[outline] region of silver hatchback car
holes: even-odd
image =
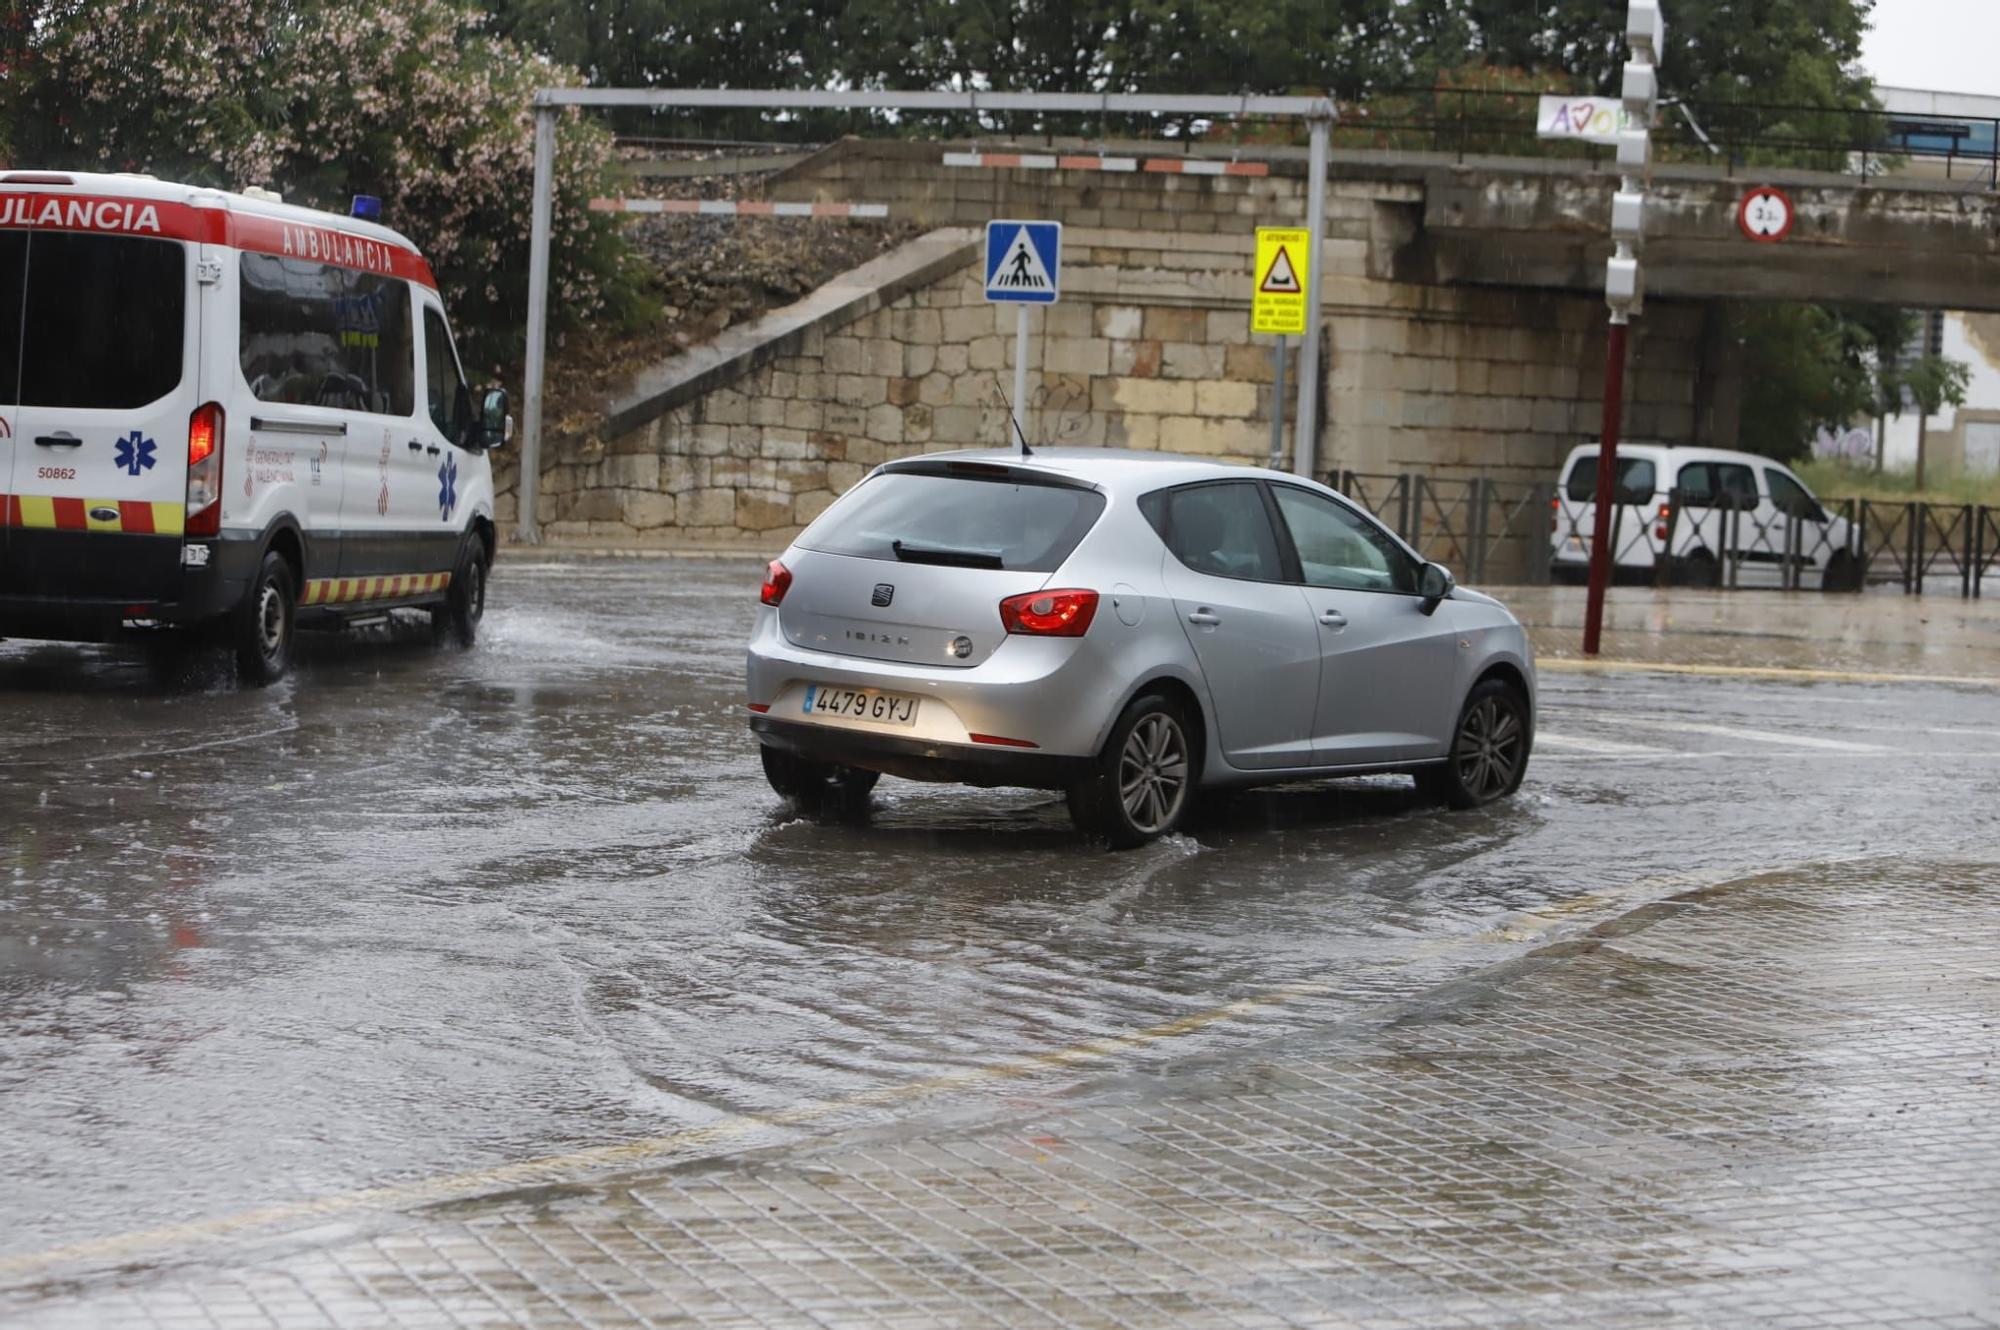
[[[882,465],[831,506],[769,567],[748,655],[748,704],[769,782],[781,795],[807,807],[863,807],[880,773],[920,780],[1064,790],[1078,827],[1122,848],[1174,831],[1199,790],[1402,770],[1438,800],[1469,808],[1512,794],[1524,775],[1534,734],[1534,674],[1525,630],[1497,600],[1462,588],[1339,494],[1293,475],[1157,454],[1086,450],[931,454]]]

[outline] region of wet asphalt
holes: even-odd
[[[437,650],[420,624],[305,639],[295,677],[268,691],[240,690],[215,661],[128,649],[0,642],[0,1178],[0,1255],[791,1109],[1152,1027],[1293,983],[1316,994],[1200,1031],[1174,1049],[1224,1056],[1452,975],[1476,939],[1490,961],[1510,919],[1581,917],[1719,880],[1851,859],[1920,865],[2000,844],[2000,689],[1553,672],[1542,678],[1541,740],[1520,796],[1493,809],[1458,815],[1419,804],[1405,781],[1387,778],[1244,793],[1207,810],[1187,835],[1114,856],[1080,841],[1051,795],[883,782],[863,825],[799,819],[765,788],[741,709],[741,647],[753,615],[759,564],[553,560],[516,555],[497,570],[482,642],[471,651]]]

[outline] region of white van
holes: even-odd
[[[282,204],[273,195],[225,193],[134,176],[22,171],[0,174],[0,636],[107,641],[138,628],[176,626],[214,631],[233,649],[246,681],[269,683],[288,669],[296,624],[380,619],[393,608],[427,608],[442,635],[470,644],[480,620],[495,542],[490,451],[506,439],[506,394],[489,391],[475,413],[431,269],[408,239],[372,222]]]
[[[1866,575],[1852,522],[1827,511],[1790,469],[1769,458],[1737,451],[1647,444],[1620,445],[1617,451],[1614,571],[1621,580],[1653,581],[1662,557],[1672,559],[1671,579],[1684,585],[1713,586],[1725,578],[1744,586],[1789,586],[1858,592]],[[1552,576],[1558,581],[1580,581],[1587,575],[1596,511],[1599,446],[1575,447],[1564,464],[1554,498],[1551,531]]]

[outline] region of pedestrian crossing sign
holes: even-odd
[[[1055,303],[1059,298],[1061,233],[1063,224],[1054,221],[990,220],[986,229],[985,296],[990,303]]]
[[[1282,335],[1302,335],[1306,332],[1307,295],[1310,244],[1308,230],[1293,228],[1257,228],[1252,300],[1252,332]]]

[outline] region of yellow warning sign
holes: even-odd
[[[1309,274],[1309,233],[1304,229],[1280,228],[1258,228],[1256,232],[1252,329],[1256,334],[1303,335],[1306,330],[1306,291]]]

